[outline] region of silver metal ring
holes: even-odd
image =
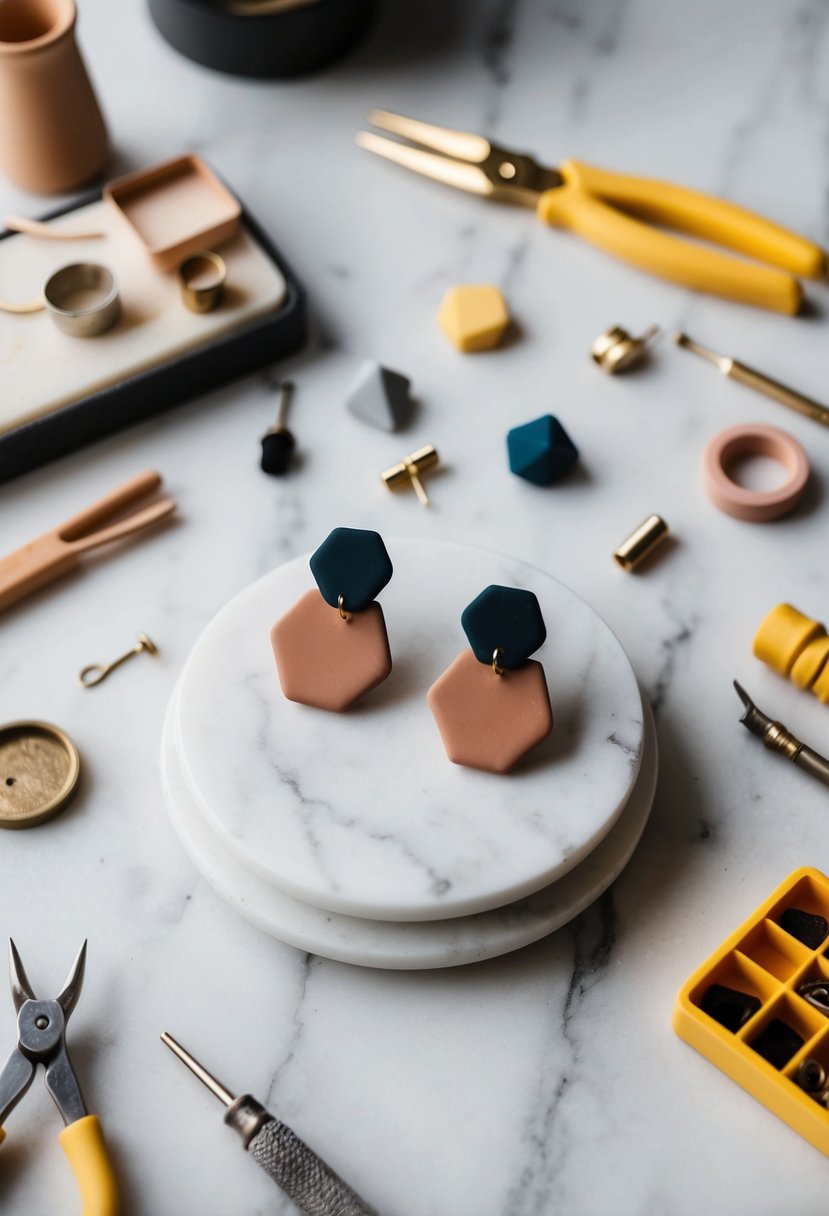
[[[61,268],[51,275],[44,286],[44,299],[52,320],[63,331],[75,337],[93,337],[107,332],[119,319],[121,312],[119,293],[114,276],[107,267],[94,263],[74,263]]]

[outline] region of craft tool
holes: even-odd
[[[752,648],[755,656],[785,678],[790,678],[797,687],[810,692],[824,704],[829,704],[829,639],[824,625],[803,614],[786,602],[774,607],[762,620],[753,640]]]
[[[70,1162],[81,1195],[84,1216],[118,1216],[117,1185],[98,1118],[89,1114],[65,1042],[66,1025],[78,1001],[84,978],[87,944],[83,944],[60,994],[55,999],[41,1000],[35,996],[14,943],[9,941],[12,998],[17,1015],[18,1040],[0,1076],[0,1142],[4,1139],[3,1123],[31,1086],[38,1064],[44,1064],[45,1084],[66,1126],[57,1138]]]
[[[692,339],[685,333],[679,332],[674,335],[674,340],[677,345],[700,356],[718,369],[723,375],[749,387],[770,398],[824,425],[829,425],[829,408],[741,362],[729,356],[720,355]]]
[[[227,1109],[223,1121],[242,1137],[244,1147],[287,1195],[305,1216],[374,1216],[374,1211],[353,1190],[286,1125],[272,1116],[255,1098],[248,1094],[236,1097],[170,1035],[166,1032],[159,1037]]]
[[[408,142],[398,142],[372,132],[357,133],[358,145],[448,185],[492,198],[532,205],[543,222],[575,232],[599,248],[654,275],[692,289],[789,314],[797,313],[803,297],[796,275],[818,279],[825,275],[826,255],[817,244],[726,200],[660,181],[620,174],[568,159],[558,169],[541,166],[532,157],[495,144],[477,134],[437,126],[375,108],[368,113],[368,123]],[[755,259],[754,263],[671,236],[663,229],[672,228]]]
[[[77,788],[80,772],[80,759],[76,746],[65,732],[51,724],[39,721],[19,721],[0,727],[0,827],[16,829],[33,827],[46,821],[61,812],[70,802]]]
[[[827,1012],[805,998],[815,980],[825,987],[827,937],[829,930],[829,879],[817,869],[804,867],[792,872],[687,980],[677,996],[672,1025],[677,1034],[819,1150],[829,1157],[829,1114],[816,1094],[825,1085],[829,1027]],[[711,1109],[709,1102],[701,1101],[700,1112]],[[718,1118],[724,1116],[718,1103]]]
[[[632,337],[622,326],[614,326],[604,331],[594,342],[591,348],[591,358],[604,371],[612,375],[625,371],[639,363],[645,355],[647,345],[660,331],[658,324],[654,324],[638,337]]]
[[[262,470],[272,476],[280,476],[288,472],[296,443],[294,435],[285,425],[288,411],[295,387],[292,381],[286,380],[281,383],[279,404],[276,423],[261,439],[262,452],[260,461]]]
[[[797,739],[782,723],[772,720],[756,706],[742,686],[735,679],[734,686],[745,708],[745,713],[740,720],[750,732],[760,738],[766,747],[781,754],[789,760],[814,776],[824,784],[829,786],[829,760]]]
[[[56,528],[31,541],[0,561],[0,611],[77,567],[84,553],[147,528],[171,514],[176,505],[173,499],[166,497],[122,518],[123,514],[157,491],[161,485],[161,476],[151,470],[140,474]]]
[[[8,215],[3,218],[3,225],[9,231],[57,241],[78,241],[103,238],[106,234],[102,231],[77,231],[18,215]]]
[[[189,310],[196,313],[205,313],[213,311],[222,301],[227,274],[226,263],[217,253],[206,251],[186,257],[178,268],[178,274],[182,301]]]
[[[120,298],[115,277],[107,267],[93,263],[75,263],[60,268],[47,279],[43,293],[45,304],[51,318],[58,328],[71,336],[86,338],[98,336],[107,332],[117,323],[121,314]]]
[[[420,503],[425,507],[430,506],[430,501],[420,480],[420,475],[439,464],[439,454],[433,445],[426,445],[382,473],[380,477],[390,491],[410,487],[414,489]]]
[[[669,535],[669,526],[661,516],[653,513],[643,521],[613,553],[613,558],[622,569],[631,572],[645,560]]]
[[[724,513],[745,522],[768,522],[786,515],[796,507],[806,489],[810,472],[808,457],[801,444],[789,433],[779,428],[766,425],[749,423],[731,427],[715,435],[706,445],[703,455],[703,474],[706,493],[715,506]],[[775,460],[782,465],[788,475],[783,485],[771,490],[756,490],[739,483],[732,475],[735,467],[743,460],[758,456]]]
[[[78,682],[85,688],[95,687],[101,683],[115,670],[138,655],[144,653],[154,656],[158,654],[157,648],[150,638],[143,633],[139,633],[137,642],[132,648],[107,665],[94,664],[83,667],[78,676]]]

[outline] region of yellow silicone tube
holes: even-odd
[[[117,1186],[100,1125],[96,1116],[88,1115],[68,1125],[59,1136],[59,1142],[70,1162],[80,1191],[82,1202],[82,1216],[117,1216],[118,1208]]]
[[[811,689],[823,671],[829,657],[829,637],[824,635],[817,638],[806,646],[798,656],[791,670],[790,676],[792,681],[800,688],[806,690]]]
[[[805,616],[789,604],[783,603],[773,608],[761,622],[753,642],[753,654],[784,677],[789,676],[797,659],[809,644],[825,634],[824,626]]]
[[[798,311],[802,298],[800,285],[790,272],[818,278],[825,270],[825,253],[819,246],[734,204],[663,182],[617,174],[568,160],[560,168],[566,184],[541,194],[537,214],[546,223],[573,231],[602,249],[653,274],[686,287],[791,315]],[[659,229],[661,224],[728,247],[785,268],[781,270],[755,264],[675,237]]]

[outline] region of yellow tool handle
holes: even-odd
[[[117,1185],[99,1121],[95,1115],[88,1115],[68,1125],[59,1135],[59,1141],[72,1167],[80,1192],[83,1205],[82,1216],[117,1216],[118,1208]]]
[[[738,205],[702,192],[660,181],[613,172],[571,160],[562,167],[563,177],[584,192],[619,207],[655,224],[690,234],[806,278],[822,278],[826,273],[826,253],[820,246],[790,230]]]
[[[624,212],[633,211],[652,220],[770,259],[772,244],[777,262],[796,248],[800,249],[799,273],[815,273],[825,260],[822,249],[724,201],[663,183],[628,177],[568,161],[561,167],[565,185],[542,193],[538,205],[538,215],[544,222],[571,230],[600,248],[651,273],[680,285],[788,314],[796,314],[801,302],[801,288],[795,277],[782,271],[754,264],[681,240]]]

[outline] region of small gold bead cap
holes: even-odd
[[[616,550],[613,554],[614,561],[626,571],[632,571],[668,537],[669,527],[665,520],[657,514],[652,514],[640,524]]]
[[[221,301],[227,276],[226,263],[217,253],[205,251],[188,257],[179,265],[178,270],[182,301],[189,310],[196,313],[206,313],[215,309]]]
[[[635,365],[643,357],[647,343],[659,333],[659,325],[651,325],[640,337],[633,337],[622,327],[617,325],[606,330],[597,337],[591,348],[591,358],[604,371],[612,375],[626,370]]]

